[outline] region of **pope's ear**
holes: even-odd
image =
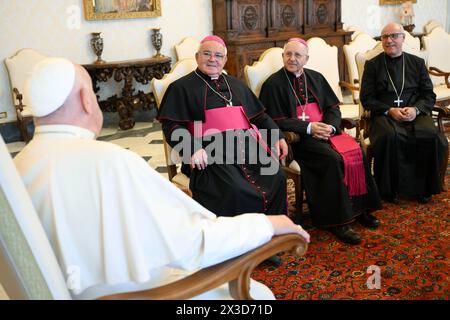
[[[89,90],[85,87],[82,87],[80,91],[80,101],[82,105],[84,111],[88,114],[92,113],[93,107],[93,106]]]

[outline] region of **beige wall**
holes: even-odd
[[[164,37],[162,53],[174,57],[173,46],[186,36],[195,36],[200,38],[212,32],[211,0],[162,0],[162,17],[152,18],[124,20],[84,21],[82,0],[1,0],[0,5],[0,57],[2,61],[22,48],[31,47],[50,55],[65,56],[79,63],[88,63],[93,61],[95,57],[89,45],[90,32],[99,31],[104,39],[104,49],[102,57],[109,61],[150,57],[155,53],[150,41],[150,27],[160,27]],[[355,26],[372,35],[378,35],[381,26],[391,20],[398,21],[395,11],[398,6],[379,6],[379,0],[342,0],[342,19],[346,24]],[[435,19],[446,25],[448,0],[418,0],[414,6],[416,14],[415,20],[416,32],[421,32],[424,24],[431,19]],[[8,111],[8,119],[0,119],[0,123],[14,121],[15,115],[11,101],[9,83],[4,64],[0,63],[0,112]]]

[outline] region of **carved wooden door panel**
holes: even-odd
[[[318,31],[337,31],[342,28],[341,17],[341,10],[340,1],[320,0],[304,0],[308,2],[307,3],[308,12],[307,13],[307,20],[305,32]]]
[[[235,5],[233,9],[233,16],[236,18],[232,20],[233,29],[236,29],[239,37],[241,38],[254,37],[266,37],[267,21],[266,17],[267,15],[267,11],[266,1],[256,0],[238,0]]]

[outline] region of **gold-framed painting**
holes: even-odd
[[[413,3],[415,3],[418,1],[416,0],[380,0],[380,5],[393,5],[400,4],[405,2],[410,1]]]
[[[161,16],[161,0],[83,0],[85,16],[86,20],[96,20],[119,19],[144,18]]]

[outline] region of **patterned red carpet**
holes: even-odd
[[[384,208],[374,214],[383,222],[378,230],[367,229],[355,223],[354,228],[363,236],[363,242],[357,246],[347,245],[337,240],[331,233],[313,228],[309,230],[312,240],[305,256],[301,258],[285,253],[281,257],[283,264],[277,268],[264,262],[255,270],[252,277],[270,287],[278,300],[298,300],[311,299],[315,300],[342,299],[356,300],[363,299],[385,300],[450,299],[449,262],[450,242],[449,238],[450,206],[450,190],[433,198],[431,203],[424,205],[413,200],[401,199],[400,205],[384,204]],[[367,269],[379,269],[380,288],[369,289],[366,282],[376,286],[376,272]],[[446,181],[448,190],[450,189],[450,176],[448,173]]]

